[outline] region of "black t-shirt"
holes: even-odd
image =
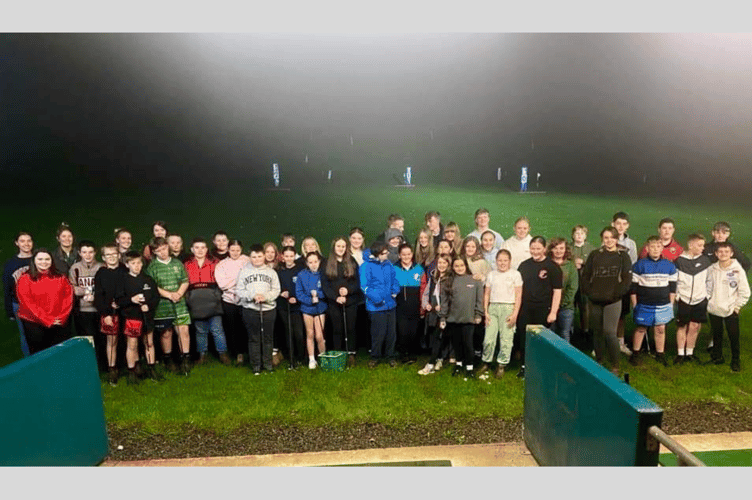
[[[562,289],[562,282],[563,280],[561,268],[549,258],[547,257],[543,260],[538,262],[531,258],[524,261],[519,265],[518,270],[522,277],[523,282],[522,301],[523,304],[536,304],[550,306],[552,299],[554,289]]]

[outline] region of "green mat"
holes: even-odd
[[[727,466],[752,466],[752,449],[746,449],[742,450],[727,450],[717,451],[695,452],[693,454],[708,466],[720,467]],[[676,456],[670,452],[659,456],[659,463],[664,466],[677,466]]]

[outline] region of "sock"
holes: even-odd
[[[455,366],[460,367],[464,366],[463,365],[461,361],[456,361]]]
[[[135,373],[135,366],[133,367],[128,367],[129,372],[131,372]]]
[[[466,368],[467,371],[472,371],[473,369],[473,365],[467,365]]]
[[[315,361],[315,357],[313,356],[309,356],[309,361]]]
[[[620,346],[625,346],[625,341],[623,337],[618,339],[619,341]]]
[[[434,364],[427,363],[426,367],[429,371],[433,369],[434,368]]]
[[[678,355],[680,356],[684,356],[685,354],[685,349],[683,348],[679,348],[678,351]]]
[[[692,356],[693,354],[693,348],[686,348],[686,356]]]

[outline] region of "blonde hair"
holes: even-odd
[[[433,261],[435,257],[434,240],[432,232],[426,227],[421,230],[415,244],[415,261],[424,265]],[[424,234],[428,236],[428,242],[426,248],[422,248],[419,242],[421,238],[419,237]]]
[[[306,242],[311,241],[315,244],[316,248],[315,252],[316,252],[320,254],[322,253],[320,247],[320,246],[315,238],[311,236],[306,236],[301,242],[301,255],[307,255],[308,252],[305,251],[305,248]]]
[[[453,249],[456,254],[460,254],[462,249],[463,241],[460,229],[458,225],[454,222],[450,221],[445,227],[444,231],[445,235],[448,230],[455,231],[455,239],[452,241],[450,241],[450,245],[452,245]]]

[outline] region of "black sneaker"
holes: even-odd
[[[487,363],[483,363],[478,371],[478,375],[481,375],[489,371],[489,367]]]
[[[393,368],[397,367],[398,366],[398,362],[394,359],[391,359],[389,362],[389,366]]]
[[[371,359],[370,361],[369,359],[368,365],[369,369],[374,369],[378,365],[378,361],[373,359]]]
[[[163,364],[168,371],[172,373],[177,373],[178,369],[178,368],[173,359],[171,355],[166,355],[163,359]]]
[[[525,375],[525,367],[523,364],[517,374],[517,378],[524,379]]]
[[[190,373],[191,369],[191,365],[190,360],[188,355],[183,355],[180,368],[180,372],[187,376]]]
[[[718,358],[711,358],[710,362],[713,364],[718,365],[726,364],[725,363],[725,359],[722,357]]]
[[[466,370],[466,378],[471,379],[476,379],[476,375],[474,370]]]
[[[129,369],[127,377],[127,381],[129,385],[135,385],[139,383],[139,379],[137,374],[136,374],[135,370],[131,369]]]
[[[638,366],[642,364],[641,354],[640,351],[633,351],[631,356],[629,358],[629,363],[633,366]]]
[[[451,376],[454,377],[458,375],[463,371],[463,367],[461,366],[457,366],[455,363],[455,366],[452,372]]]
[[[146,377],[150,380],[157,382],[163,381],[164,377],[156,371],[155,367],[153,365],[149,365],[146,372]]]
[[[686,361],[686,357],[682,355],[677,355],[673,360],[673,364],[676,365],[682,364]]]
[[[113,387],[117,386],[118,380],[118,372],[116,368],[109,368],[108,373],[108,378],[109,384]]]
[[[730,365],[731,371],[735,372],[739,372],[741,371],[740,362],[738,361],[732,361]]]
[[[702,362],[696,355],[692,354],[690,355],[686,355],[684,358],[684,362],[687,363],[694,363],[701,364]]]
[[[655,358],[656,361],[665,367],[669,367],[668,362],[665,356],[665,353],[656,353]]]

